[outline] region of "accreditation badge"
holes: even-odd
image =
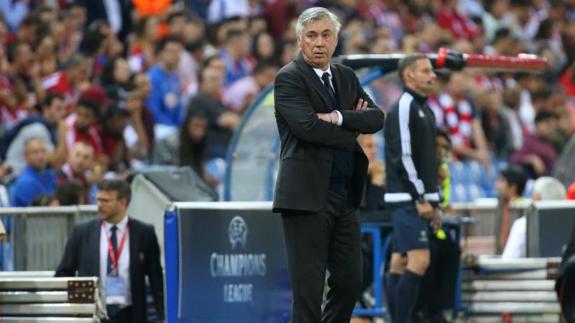
[[[165,94],[164,99],[164,105],[169,109],[173,109],[177,107],[178,103],[178,97],[175,93],[171,92],[169,92]]]
[[[125,280],[121,277],[117,276],[107,276],[105,285],[106,297],[106,304],[120,304],[122,305],[126,303],[126,298],[125,294],[126,290]]]

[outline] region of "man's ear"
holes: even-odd
[[[413,80],[414,78],[414,74],[412,69],[408,68],[405,71],[405,75],[404,75],[406,80]]]

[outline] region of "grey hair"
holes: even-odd
[[[337,16],[331,12],[327,9],[322,7],[311,7],[302,12],[298,18],[295,28],[297,37],[301,38],[303,32],[303,28],[308,25],[314,22],[328,18],[333,24],[335,28],[336,34],[337,36],[341,28],[341,24]]]
[[[533,195],[538,194],[542,200],[564,200],[566,196],[566,190],[564,186],[561,182],[556,179],[552,177],[539,177],[533,185]]]

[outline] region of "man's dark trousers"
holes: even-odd
[[[292,284],[293,299],[292,306],[292,323],[333,323],[348,322],[361,290],[362,282],[362,270],[360,244],[360,232],[359,211],[348,206],[345,193],[330,191],[325,206],[318,213],[291,211],[282,212],[282,216],[288,257],[288,267]],[[322,317],[322,305],[326,268],[328,272],[328,284],[330,288]]]

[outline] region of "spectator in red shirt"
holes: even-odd
[[[100,109],[97,103],[90,100],[82,99],[76,104],[75,113],[71,114],[66,120],[66,124],[68,129],[66,135],[66,146],[68,152],[72,151],[75,143],[82,141],[89,143],[94,149],[97,160],[98,158],[104,165],[108,165],[103,154],[103,146],[101,138],[98,132],[100,116]]]
[[[535,118],[535,125],[536,129],[535,134],[528,135],[525,139],[522,147],[512,155],[510,163],[522,165],[526,168],[532,177],[536,178],[544,175],[549,174],[555,162],[557,155],[551,143],[551,140],[556,128],[557,123],[556,114],[546,111],[539,111]]]
[[[108,170],[121,173],[125,172],[131,168],[129,152],[124,137],[124,132],[127,126],[131,116],[131,113],[126,109],[115,106],[111,106],[104,114],[102,131],[100,132],[105,153],[110,159],[109,168]]]
[[[94,148],[87,142],[80,141],[75,143],[72,149],[68,154],[67,161],[57,172],[57,179],[59,184],[72,180],[79,180],[84,186],[88,187],[89,183],[88,178],[88,172],[92,169],[95,155]]]
[[[437,20],[438,24],[441,28],[449,30],[454,37],[458,38],[471,39],[476,35],[477,31],[477,27],[469,18],[464,16],[459,13],[457,8],[458,2],[457,0],[445,0],[444,3],[437,15]]]
[[[42,86],[47,92],[58,93],[64,96],[67,107],[72,107],[79,94],[78,83],[82,80],[83,66],[83,57],[79,55],[76,55],[62,64],[62,71],[57,72],[52,74],[43,80]]]

